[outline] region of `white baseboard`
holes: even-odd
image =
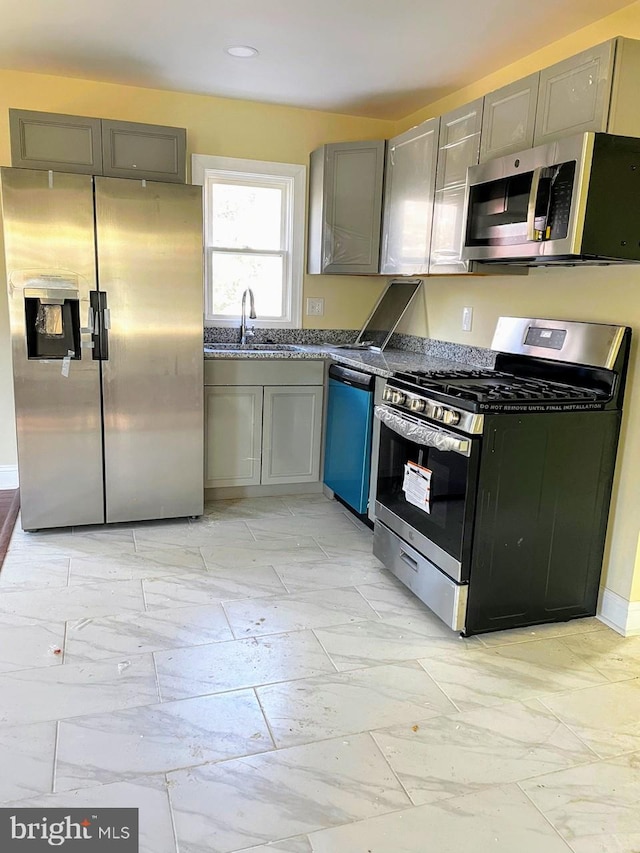
[[[18,479],[18,468],[16,464],[15,466],[0,466],[0,490],[17,489],[19,484]]]
[[[640,602],[630,602],[621,596],[606,588],[601,588],[600,592],[597,617],[607,625],[624,636],[633,636],[640,635]]]
[[[627,622],[627,629],[626,636],[636,636],[640,635],[640,602],[631,602],[629,606],[629,616]]]

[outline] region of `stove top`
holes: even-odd
[[[454,427],[458,432],[474,435],[484,432],[485,415],[581,412],[622,409],[631,331],[628,327],[576,322],[527,318],[500,317],[491,347],[496,352],[494,369],[475,368],[423,371],[419,370],[400,372],[390,378],[383,393],[383,403],[410,422]]]
[[[602,408],[610,397],[605,391],[530,377],[522,377],[496,370],[472,369],[447,371],[411,371],[396,374],[394,378],[401,387],[405,387],[413,393],[441,402],[445,402],[468,411],[483,412],[512,410],[521,411],[566,410]]]

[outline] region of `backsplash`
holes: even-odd
[[[394,349],[491,368],[495,365],[495,354],[492,350],[450,342],[434,340],[406,334],[393,333],[386,350]],[[256,343],[269,343],[310,345],[339,344],[354,342],[360,330],[328,329],[258,329],[250,340]],[[204,327],[204,343],[234,343],[239,341],[239,329],[231,327]]]
[[[442,341],[405,334],[393,333],[387,348],[403,350],[427,355],[433,357],[473,364],[483,367],[494,368],[496,353],[489,349],[461,344],[452,342]]]
[[[358,330],[295,329],[257,328],[254,335],[250,340],[256,343],[269,343],[311,345],[352,343],[357,338]],[[230,327],[204,327],[204,343],[234,343],[239,341],[239,329]]]

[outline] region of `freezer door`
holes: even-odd
[[[97,177],[95,181],[99,289],[107,294],[108,359],[102,362],[104,419],[106,520],[112,522],[199,515],[203,512],[203,307],[202,203],[200,187],[135,180]]]
[[[3,227],[11,327],[22,517],[24,530],[100,523],[104,521],[99,363],[92,358],[89,294],[96,286],[92,176],[7,168],[1,169]]]

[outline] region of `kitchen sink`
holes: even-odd
[[[253,351],[262,352],[299,351],[302,347],[286,344],[257,343],[247,343],[243,344],[237,343],[213,343],[205,345],[205,352],[228,351]]]

